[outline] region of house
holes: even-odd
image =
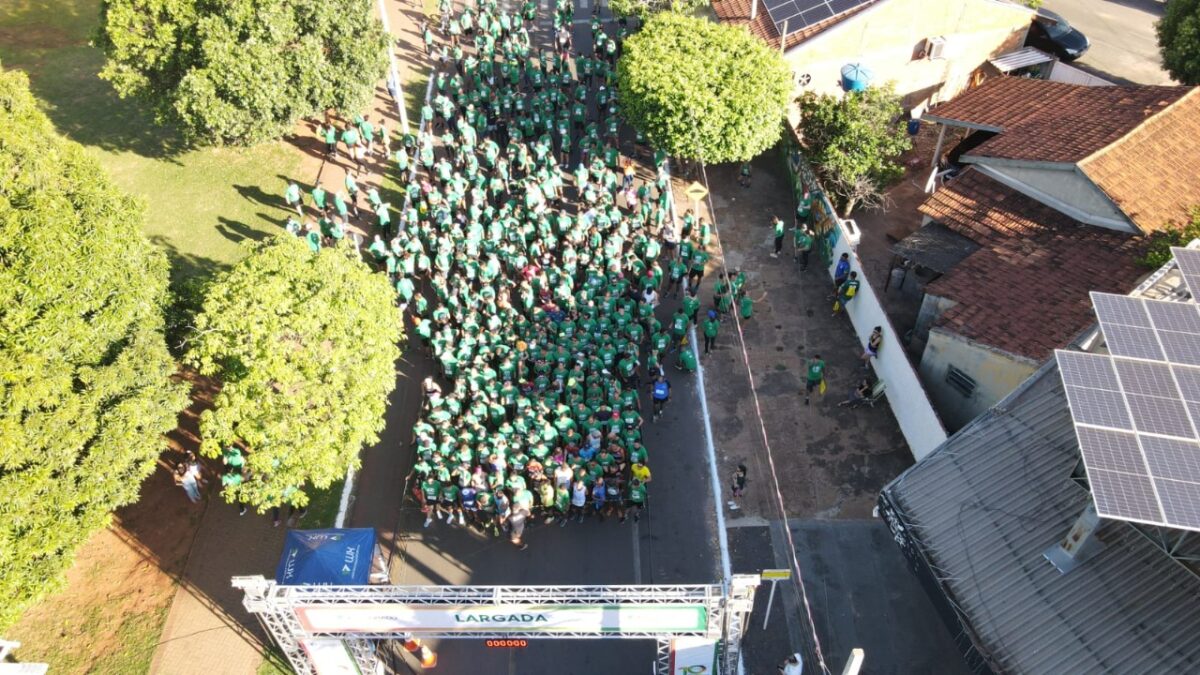
[[[1083,410],[1065,389],[1073,359],[1099,359],[1110,347],[1100,334],[1089,347],[1093,354],[1066,353],[1067,361],[1051,359],[995,407],[985,412],[882,490],[878,507],[910,565],[950,628],[974,673],[1195,673],[1200,667],[1200,543],[1191,527],[1147,524],[1135,518],[1106,515],[1135,503],[1136,491],[1095,482],[1097,469],[1122,464],[1122,476],[1137,478],[1133,470],[1143,459],[1119,454],[1119,446],[1079,444],[1086,435],[1074,413]],[[1188,426],[1187,437],[1145,455],[1151,466],[1197,478],[1195,426]],[[1200,317],[1174,263],[1139,287],[1136,296],[1174,301],[1160,304],[1191,305],[1191,316]],[[1161,503],[1195,515],[1200,501],[1193,495]],[[1177,405],[1194,396],[1173,389],[1166,402]],[[1144,422],[1135,415],[1135,429]]]
[[[947,128],[969,133],[951,152],[959,174],[934,192],[919,208],[927,223],[945,231],[970,240],[976,247],[959,247],[961,259],[937,261],[943,274],[927,285],[914,332],[914,344],[921,344],[920,377],[948,427],[957,428],[991,407],[1039,368],[1055,349],[1066,346],[1093,324],[1088,291],[1128,292],[1146,272],[1137,266],[1150,234],[1187,221],[1191,207],[1200,204],[1200,174],[1191,169],[1200,159],[1200,93],[1189,87],[1093,87],[1014,77],[997,77],[924,114],[925,121],[941,124],[938,158]]]
[[[805,92],[842,93],[841,70],[849,64],[857,64],[871,72],[873,83],[893,82],[907,110],[923,108],[950,99],[973,83],[989,59],[1022,47],[1033,15],[1026,7],[1003,0],[716,0],[711,4],[720,21],[743,26],[773,47],[782,50],[794,73],[797,96]]]

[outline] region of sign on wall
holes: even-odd
[[[302,639],[300,645],[308,656],[311,663],[317,675],[362,675],[356,661],[341,639],[334,638]]]
[[[708,627],[708,613],[705,605],[508,605],[482,606],[372,604],[368,605],[317,605],[296,607],[296,614],[305,631],[312,633],[353,634],[357,633],[492,632],[596,633],[617,636],[627,633],[678,633],[705,632]]]
[[[678,638],[671,641],[670,664],[670,675],[715,675],[719,672],[717,668],[717,649],[718,641],[705,638]]]

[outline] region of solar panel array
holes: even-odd
[[[1193,301],[1174,302],[1092,292],[1091,298],[1110,353],[1106,355],[1059,350],[1056,355],[1098,514],[1109,518],[1200,531],[1200,306]],[[1200,286],[1200,251],[1173,249],[1181,273],[1194,298]]]
[[[786,37],[785,33],[790,34],[868,3],[873,0],[764,0],[769,15],[781,37]]]

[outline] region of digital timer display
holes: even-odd
[[[485,641],[486,646],[490,648],[525,648],[528,644],[527,640],[521,639],[490,639]]]

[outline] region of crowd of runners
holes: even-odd
[[[417,339],[435,362],[438,375],[423,381],[424,402],[413,436],[417,459],[410,480],[428,528],[436,521],[508,535],[521,549],[526,521],[537,516],[561,526],[586,519],[638,520],[646,505],[651,473],[641,430],[659,417],[670,399],[668,368],[690,373],[697,368],[695,352],[685,344],[689,326],[698,325],[709,354],[720,330],[722,315],[737,310],[748,320],[753,310],[741,272],[720,277],[710,308],[702,313],[697,291],[711,255],[712,225],[688,212],[674,222],[665,153],[650,151],[639,138],[622,140],[614,69],[624,35],[593,16],[591,50],[575,50],[571,36],[573,0],[560,0],[555,9],[553,47],[538,50],[533,39],[535,7],[529,2],[513,17],[493,0],[480,0],[455,15],[444,1],[440,24],[421,28],[434,68],[431,98],[422,106],[420,131],[392,141],[383,122],[360,117],[346,123],[321,125],[319,133],[329,155],[344,153],[354,164],[333,194],[320,184],[307,194],[291,183],[284,198],[296,212],[286,226],[315,250],[366,231],[372,240],[355,242],[390,277]],[[376,187],[363,184],[357,167],[381,153],[390,158],[402,190],[403,205],[385,203]],[[641,178],[631,155],[644,155],[654,169]],[[660,301],[681,297],[676,311],[659,310]]]

